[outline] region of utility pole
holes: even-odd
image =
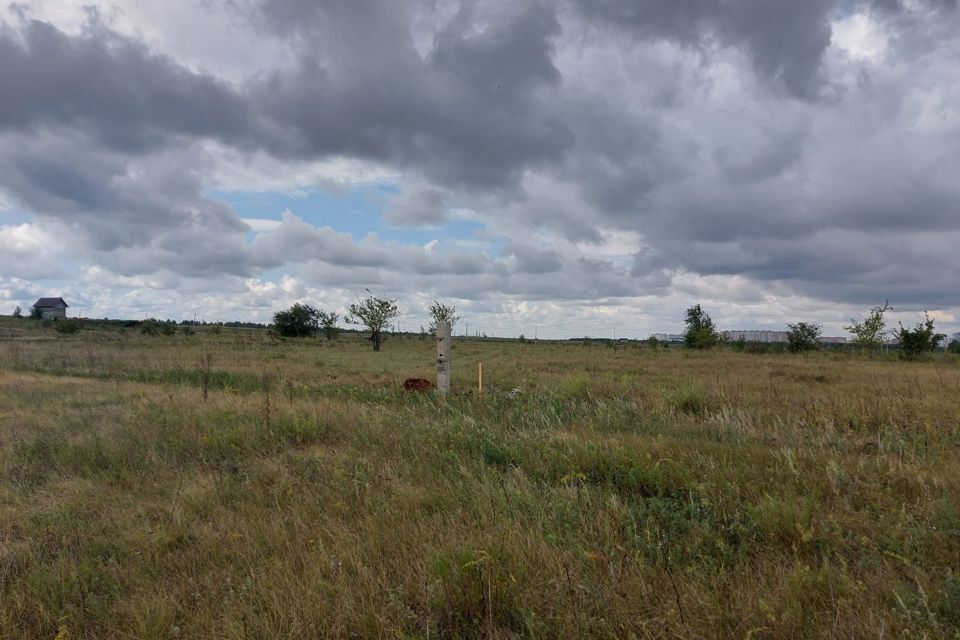
[[[437,345],[437,389],[441,394],[445,394],[449,393],[450,387],[450,361],[451,331],[450,322],[443,320],[437,323],[436,335]]]

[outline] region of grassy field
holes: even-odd
[[[356,334],[335,341],[280,341],[256,330],[146,337],[133,330],[89,331],[68,335],[9,319],[0,323],[0,638],[584,637],[627,638],[960,638],[960,361],[944,356],[918,363],[832,352],[799,357],[641,347],[455,340],[452,397],[403,393],[405,377],[433,377],[434,342],[413,337],[389,339],[377,354]],[[476,364],[484,364],[484,395],[475,391]]]

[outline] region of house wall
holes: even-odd
[[[55,308],[43,308],[41,311],[41,315],[42,319],[57,319],[66,318],[66,307],[57,307]]]

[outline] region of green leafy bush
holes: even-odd
[[[935,331],[934,320],[925,313],[925,320],[917,325],[912,329],[907,329],[901,324],[897,334],[904,357],[914,359],[925,353],[935,351],[941,342],[946,336]]]
[[[82,326],[82,321],[77,318],[66,318],[54,323],[54,328],[58,333],[67,334],[73,334],[78,332]]]
[[[878,306],[871,309],[866,317],[861,321],[851,320],[851,324],[843,328],[854,335],[853,343],[871,352],[881,347],[885,338],[888,334],[886,327],[884,316],[887,311],[892,309],[887,302],[882,307]]]
[[[145,335],[160,335],[171,336],[176,333],[176,324],[170,320],[164,321],[153,318],[149,318],[141,323],[140,328],[140,332]]]
[[[281,336],[288,337],[306,337],[313,336],[320,327],[320,311],[309,305],[299,303],[295,303],[290,309],[274,313],[274,327]]]
[[[370,339],[374,351],[379,351],[382,340],[382,332],[388,327],[390,320],[400,315],[399,310],[394,300],[388,300],[371,295],[350,305],[347,322],[364,326],[371,332]]]
[[[722,338],[716,330],[711,317],[698,305],[688,308],[686,312],[684,340],[687,347],[701,349],[713,347],[721,342]]]
[[[812,351],[820,348],[821,326],[815,323],[799,322],[795,324],[788,324],[787,341],[788,339],[788,347],[791,353],[800,353],[806,351]]]

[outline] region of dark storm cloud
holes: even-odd
[[[420,2],[393,0],[232,0],[222,4],[254,26],[259,37],[290,43],[293,64],[271,64],[235,85],[112,30],[94,13],[77,33],[25,17],[0,29],[0,187],[38,219],[67,227],[118,274],[146,273],[162,268],[184,275],[252,275],[293,262],[315,262],[317,273],[353,268],[356,282],[440,283],[462,294],[549,297],[631,296],[667,288],[671,270],[788,282],[795,290],[840,301],[897,295],[938,304],[959,304],[949,281],[957,276],[960,260],[944,240],[959,231],[960,128],[955,121],[957,53],[948,45],[958,23],[956,1],[844,3],[834,0],[570,0],[566,2]],[[207,142],[241,153],[262,153],[281,163],[336,158],[368,160],[402,173],[400,191],[385,207],[390,223],[440,226],[457,209],[507,236],[501,258],[452,248],[441,251],[351,237],[287,216],[278,230],[245,243],[246,227],[229,207],[208,194],[214,169]],[[886,33],[884,60],[867,64],[853,52],[831,48],[831,22],[868,5]],[[630,270],[604,260],[533,245],[531,232],[598,244],[607,229],[629,232],[644,239]]]
[[[259,269],[243,239],[247,227],[226,204],[203,196],[202,167],[175,153],[140,154],[133,162],[80,136],[47,136],[37,138],[0,137],[0,162],[0,174],[14,199],[33,213],[41,228],[49,224],[54,242],[42,250],[59,258],[83,262],[93,260],[122,275],[149,274],[166,269],[182,275],[205,277],[227,274],[253,276]]]
[[[514,243],[507,247],[505,253],[514,263],[514,271],[517,273],[538,274],[553,273],[561,270],[563,263],[560,255],[555,251],[539,249],[532,247]]]
[[[724,44],[743,47],[748,53],[753,66],[764,76],[781,83],[795,95],[806,99],[818,97],[821,87],[820,67],[823,55],[830,42],[831,32],[827,16],[836,4],[835,0],[747,0],[733,3],[720,0],[576,0],[577,8],[590,19],[602,21],[626,30],[640,37],[673,39],[690,46],[702,46],[711,38],[716,38]]]
[[[0,131],[25,131],[39,128],[78,129],[94,134],[106,146],[120,150],[135,151],[170,145],[172,135],[185,137],[215,136],[233,142],[249,131],[249,108],[242,98],[224,83],[208,76],[191,72],[174,61],[152,53],[140,43],[117,35],[101,24],[95,11],[79,35],[68,35],[48,23],[27,19],[17,28],[7,25],[0,26],[0,83],[4,95],[0,103]]]
[[[552,39],[560,33],[554,12],[539,4],[526,5],[475,33],[468,5],[436,35],[431,51],[424,58],[413,46],[404,3],[281,3],[275,16],[273,3],[263,6],[263,14],[274,28],[290,28],[301,35],[297,68],[278,72],[252,88],[251,97],[269,121],[279,124],[278,138],[268,143],[276,153],[301,155],[342,154],[412,166],[439,183],[477,188],[498,188],[513,183],[523,170],[558,158],[569,147],[569,131],[548,109],[539,90],[557,84],[560,76],[551,59]],[[311,20],[288,23],[292,16],[312,16]]]

